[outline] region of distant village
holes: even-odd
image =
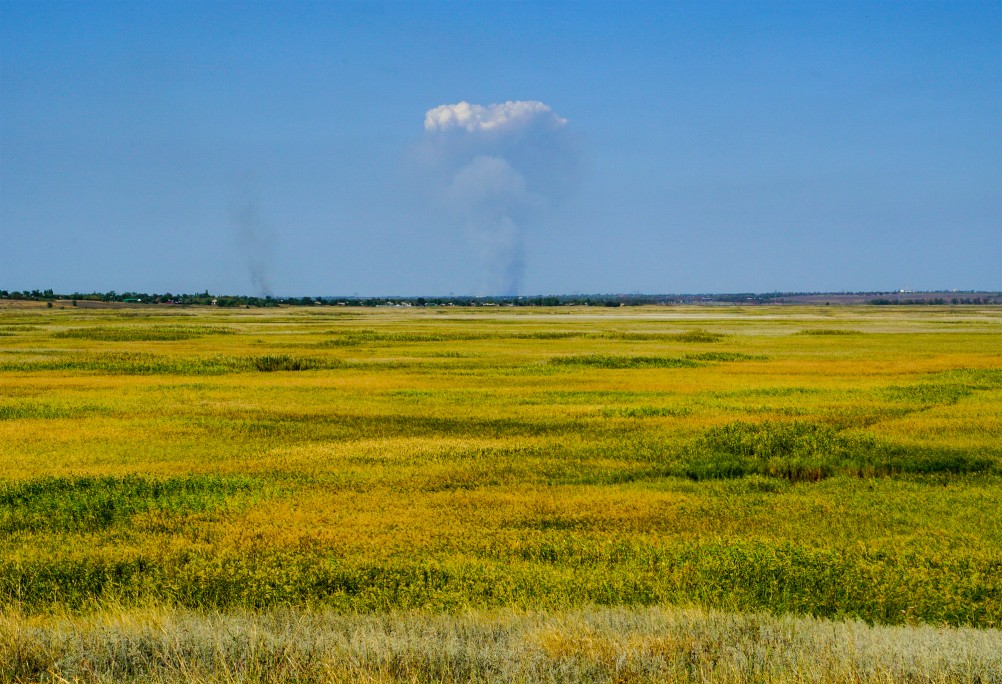
[[[913,291],[905,289],[889,292],[789,293],[641,294],[601,294],[474,296],[381,296],[377,297],[307,296],[298,297],[227,295],[211,294],[207,291],[194,294],[156,294],[134,292],[78,293],[58,293],[48,290],[0,291],[0,300],[39,302],[49,306],[97,308],[157,305],[165,307],[206,306],[229,307],[330,306],[353,307],[518,307],[591,306],[603,307],[693,305],[779,305],[788,304],[841,305],[981,305],[1002,304],[1002,292],[980,291]]]

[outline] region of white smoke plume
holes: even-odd
[[[435,194],[451,219],[460,224],[479,261],[482,275],[479,294],[512,295],[519,292],[525,266],[525,231],[572,183],[576,168],[576,158],[567,129],[567,120],[560,117],[546,104],[536,101],[511,101],[501,104],[478,105],[464,102],[436,107],[427,111],[425,118],[424,162],[433,181]]]
[[[426,113],[424,125],[427,131],[444,131],[453,128],[461,128],[470,132],[511,129],[518,126],[528,125],[540,118],[552,125],[562,126],[567,123],[566,119],[557,116],[550,107],[539,101],[510,101],[503,104],[479,105],[472,105],[464,101],[453,105],[444,105],[431,109]]]

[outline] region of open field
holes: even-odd
[[[999,307],[789,307],[312,309],[0,309],[0,636],[0,678],[32,680],[50,673],[90,680],[182,678],[186,652],[207,681],[296,677],[535,681],[783,680],[826,681],[998,681],[1002,590],[1002,313]],[[98,660],[132,662],[120,646],[153,669],[87,670]],[[298,670],[269,669],[243,652],[307,663]],[[315,651],[282,651],[283,636],[294,632]],[[218,638],[228,628],[235,636],[231,660]]]

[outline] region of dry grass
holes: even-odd
[[[96,614],[35,617],[7,614],[0,621],[0,673],[5,681],[152,682],[352,682],[736,682],[998,682],[1002,677],[1002,635],[1001,631],[925,626],[877,627],[865,623],[676,608],[589,608],[562,613],[468,612],[458,615],[395,613],[379,615],[345,615],[328,612],[281,609],[258,612],[209,613],[158,609],[107,609]]]

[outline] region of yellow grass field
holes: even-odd
[[[15,681],[317,681],[1002,681],[1002,346],[1002,308],[968,306],[527,308],[143,308],[82,310],[66,307],[0,309],[0,678]],[[232,655],[219,639],[232,634]]]

